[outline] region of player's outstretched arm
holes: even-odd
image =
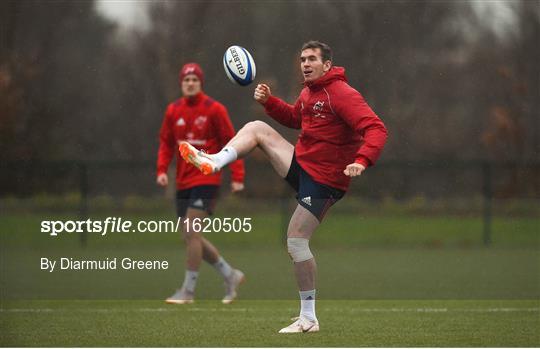
[[[270,87],[265,84],[258,84],[254,92],[254,99],[264,106],[266,113],[271,117],[283,125],[290,128],[299,129],[301,126],[301,121],[300,110],[298,101],[294,106],[289,104],[278,98],[272,95]]]

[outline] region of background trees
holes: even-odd
[[[446,1],[420,2],[380,1],[341,2],[196,2],[184,1],[154,2],[149,5],[149,30],[121,34],[118,25],[103,17],[91,1],[61,1],[49,2],[25,0],[1,2],[0,103],[0,160],[106,159],[138,159],[153,160],[157,149],[157,133],[166,104],[179,96],[177,72],[183,63],[194,60],[202,64],[206,74],[205,90],[228,107],[236,127],[256,118],[266,118],[251,97],[253,89],[234,86],[224,76],[221,60],[224,50],[231,44],[241,44],[251,51],[257,63],[259,81],[269,82],[276,94],[291,102],[301,88],[297,57],[300,45],[311,38],[329,42],[335,52],[335,64],[345,66],[350,83],[360,91],[389,127],[390,137],[382,159],[455,159],[540,160],[539,102],[540,90],[539,53],[540,13],[538,2],[524,0],[503,4],[507,28],[494,21],[498,32],[485,20],[494,14],[477,11],[475,3]],[[280,129],[293,141],[295,131]]]

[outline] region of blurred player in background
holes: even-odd
[[[190,161],[205,173],[215,173],[228,164],[246,155],[256,147],[260,148],[268,157],[276,172],[296,190],[298,204],[290,220],[287,235],[288,251],[293,261],[301,302],[300,316],[290,325],[280,330],[281,333],[319,332],[319,324],[315,311],[315,286],[316,262],[309,248],[309,240],[330,207],[343,197],[349,186],[351,177],[359,176],[369,166],[374,165],[382,150],[387,138],[387,131],[383,123],[365,101],[360,93],[348,85],[344,68],[332,65],[332,52],[329,46],[317,41],[310,41],[301,48],[300,68],[304,78],[304,87],[295,104],[291,105],[272,95],[269,85],[260,84],[255,88],[254,99],[263,105],[267,114],[285,126],[301,130],[296,146],[289,143],[278,132],[262,121],[256,121],[246,124],[237,134],[219,153],[210,155],[199,152],[185,142],[180,145],[181,155],[186,161]]]
[[[179,81],[183,96],[167,106],[159,136],[160,140],[157,164],[157,184],[164,187],[168,185],[167,170],[179,144],[184,140],[199,150],[212,153],[219,151],[234,135],[234,130],[226,109],[223,105],[204,94],[202,88],[204,81],[204,75],[200,66],[194,62],[183,65],[179,75]],[[192,165],[177,158],[176,179],[176,198],[177,216],[183,218],[183,237],[186,244],[187,259],[184,283],[166,302],[173,304],[184,304],[193,302],[199,267],[203,259],[214,267],[224,278],[226,291],[222,302],[226,304],[230,303],[237,297],[237,288],[244,280],[244,273],[231,267],[219,253],[216,247],[202,236],[201,232],[195,230],[192,224],[194,218],[202,219],[212,214],[215,206],[222,177],[219,172],[206,176]],[[231,163],[231,189],[233,193],[243,190],[244,170],[243,160],[237,160]]]

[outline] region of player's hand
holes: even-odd
[[[166,187],[168,184],[168,176],[166,173],[162,173],[158,175],[156,179],[156,183],[160,186]]]
[[[265,84],[258,84],[254,92],[254,99],[261,104],[264,105],[268,100],[271,95],[271,90],[269,86]]]
[[[244,184],[240,182],[236,182],[235,181],[231,182],[231,191],[232,193],[236,193],[241,191],[244,190]]]
[[[346,169],[343,171],[346,176],[353,177],[361,175],[362,173],[366,168],[364,165],[357,163],[353,163],[348,165],[347,165]]]

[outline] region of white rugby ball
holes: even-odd
[[[242,86],[247,86],[253,81],[256,75],[256,68],[255,63],[250,53],[245,48],[235,45],[228,48],[225,53],[223,59],[223,63],[225,71],[229,79],[234,83],[236,83]]]

